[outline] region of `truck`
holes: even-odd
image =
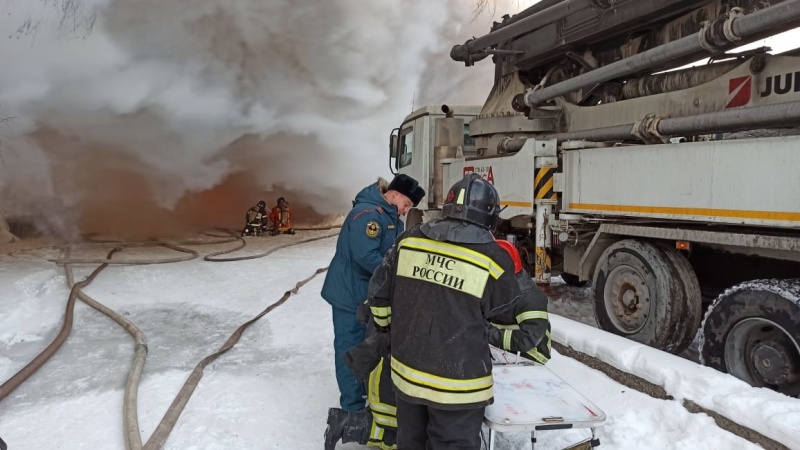
[[[390,163],[394,171],[411,175],[428,188],[429,195],[407,215],[407,226],[440,217],[446,189],[466,174],[475,172],[497,187],[503,209],[495,233],[516,243],[535,282],[546,287],[558,273],[570,285],[590,284],[598,326],[605,330],[678,355],[696,341],[701,362],[757,386],[770,388],[790,396],[800,396],[800,90],[800,52],[794,50],[775,55],[766,47],[732,53],[733,49],[800,26],[800,0],[546,0],[494,24],[489,33],[452,47],[450,58],[470,66],[490,57],[495,67],[494,83],[482,106],[430,105],[413,112],[390,135]],[[709,63],[681,68],[707,57]]]

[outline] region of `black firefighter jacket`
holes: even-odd
[[[440,409],[466,409],[486,406],[493,401],[492,367],[486,328],[486,322],[512,308],[521,293],[514,272],[514,265],[508,253],[497,244],[489,231],[478,226],[451,219],[438,219],[410,230],[398,237],[395,246],[386,256],[370,281],[369,303],[376,325],[391,330],[391,375],[397,396],[409,402],[428,405]]]
[[[492,319],[492,326],[488,328],[490,344],[503,350],[513,353],[517,353],[526,358],[544,364],[550,359],[551,347],[550,325],[547,309],[548,300],[544,293],[539,290],[528,273],[523,270],[516,276],[522,295],[511,310],[507,311]]]

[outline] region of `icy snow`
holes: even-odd
[[[339,403],[332,358],[333,337],[330,308],[319,296],[324,274],[303,287],[297,295],[249,328],[235,348],[207,367],[203,378],[166,443],[165,449],[321,449],[327,409]],[[296,282],[329,263],[336,239],[328,239],[279,251],[267,258],[238,262],[214,263],[197,260],[160,266],[113,266],[102,273],[86,292],[96,300],[125,315],[144,331],[150,349],[139,390],[139,418],[142,437],[147,440],[195,364],[220,346],[234,329],[275,301]],[[51,361],[0,404],[0,434],[12,450],[45,449],[123,449],[122,406],[123,388],[133,353],[132,339],[116,323],[78,302],[72,336]],[[661,384],[676,398],[690,398],[702,405],[721,412],[797,449],[800,401],[750,387],[726,375],[558,317],[552,317],[555,339]],[[673,448],[677,449],[760,448],[718,427],[708,415],[689,413],[679,402],[654,399],[626,387],[576,361],[556,353],[548,366],[606,412],[608,420],[597,432],[604,449]],[[23,259],[0,255],[0,383],[18,371],[56,335],[68,293],[63,271],[30,251]],[[589,436],[586,429],[540,432],[537,449],[561,448]],[[529,448],[529,437],[523,434],[499,435],[499,450]],[[305,236],[251,239],[251,253]],[[93,267],[81,265],[75,276],[86,276]],[[196,247],[205,254],[223,247]],[[361,448],[351,444],[340,448]]]

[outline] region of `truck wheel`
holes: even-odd
[[[703,323],[699,352],[702,363],[721,371],[731,374],[756,387],[767,387],[791,396],[800,396],[800,280],[761,280],[743,283],[725,292],[714,301],[706,313]]]
[[[614,243],[604,251],[595,270],[593,282],[593,291],[597,321],[602,329],[653,347],[674,353],[682,352],[679,327],[687,303],[687,288],[676,278],[678,271],[664,250],[651,243],[629,239]]]
[[[580,278],[576,275],[568,273],[561,273],[560,275],[564,282],[568,285],[574,287],[585,287],[589,282],[584,280],[580,280]]]
[[[672,246],[660,245],[660,246],[671,262],[671,266],[674,271],[672,280],[680,285],[684,292],[683,299],[684,299],[683,310],[677,317],[677,324],[673,336],[675,344],[676,353],[680,353],[690,346],[700,326],[703,308],[701,291],[698,279],[694,270],[687,258]]]

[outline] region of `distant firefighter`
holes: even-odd
[[[277,204],[271,211],[269,216],[272,226],[270,233],[273,236],[281,233],[294,235],[295,233],[291,226],[291,213],[288,202],[284,197],[280,197],[277,202]]]
[[[242,232],[242,236],[259,236],[268,229],[268,218],[266,210],[266,204],[264,200],[257,202],[257,205],[249,209],[246,214],[246,224]]]

